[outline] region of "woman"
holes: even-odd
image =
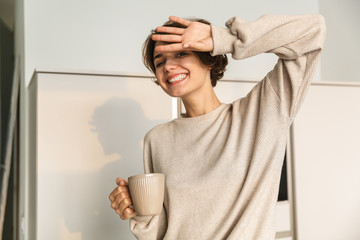
[[[323,17],[318,15],[300,16],[278,16],[266,15],[250,23],[234,16],[226,24],[227,28],[222,28],[197,21],[191,21],[172,16],[166,26],[158,27],[145,44],[145,64],[154,72],[158,83],[168,95],[181,98],[186,109],[185,116],[154,128],[147,133],[144,142],[144,162],[145,172],[161,172],[166,174],[166,189],[163,212],[157,216],[139,216],[130,208],[131,202],[125,180],[119,177],[116,181],[118,185],[110,195],[111,205],[122,219],[130,219],[131,230],[138,239],[275,239],[274,217],[283,157],[285,149],[287,132],[303,100],[315,70],[325,38],[325,23]],[[266,52],[275,53],[279,58],[277,64],[250,92],[246,97],[237,100],[230,104],[222,104],[215,95],[213,87],[222,74],[227,62],[224,54],[231,53],[234,59],[242,59]],[[211,54],[215,59],[209,62],[202,54]]]

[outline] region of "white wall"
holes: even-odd
[[[360,132],[360,84],[333,84],[315,83],[310,88],[307,96],[293,124],[292,141],[294,145],[293,158],[294,173],[293,186],[295,195],[296,211],[297,240],[326,240],[360,240],[360,231],[358,227],[360,220],[360,160],[359,138]]]
[[[30,86],[30,90],[33,94],[31,98],[31,121],[30,128],[32,132],[31,139],[36,139],[30,148],[33,153],[30,160],[31,166],[36,166],[29,174],[34,191],[28,192],[33,203],[30,208],[36,209],[30,217],[31,222],[36,230],[36,235],[30,232],[28,240],[100,240],[135,239],[130,231],[128,221],[122,221],[110,206],[108,196],[115,187],[115,179],[120,176],[124,178],[143,172],[142,155],[142,140],[147,131],[154,126],[171,119],[171,100],[159,88],[146,78],[117,76],[48,73],[38,73]]]
[[[25,4],[25,58],[26,66],[25,77],[28,84],[35,67],[45,67],[69,69],[113,71],[149,73],[142,64],[141,55],[141,46],[151,29],[165,22],[169,15],[177,15],[183,17],[201,17],[209,20],[219,26],[224,26],[225,21],[234,15],[243,17],[248,20],[253,20],[266,13],[279,14],[302,14],[318,12],[318,2],[313,0],[297,1],[276,0],[270,1],[259,0],[251,1],[241,1],[237,0],[225,1],[215,1],[203,0],[195,1],[185,0],[174,4],[164,0],[152,1],[124,0],[80,0],[76,1],[70,0],[55,1],[41,0],[27,0]],[[275,63],[275,57],[268,55],[257,57],[234,64],[230,64],[227,77],[259,79],[264,76]]]
[[[319,10],[321,14],[323,14],[327,22],[327,37],[322,57],[321,66],[322,80],[329,81],[335,81],[339,82],[348,81],[355,81],[360,82],[360,78],[358,72],[360,65],[359,57],[360,53],[360,29],[359,25],[360,21],[360,1],[356,0],[319,0]]]

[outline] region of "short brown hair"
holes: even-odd
[[[210,73],[212,86],[215,87],[218,80],[222,78],[226,69],[228,62],[227,56],[225,54],[223,55],[211,56],[210,52],[199,52],[193,51],[199,58],[202,63],[207,66],[211,67],[211,71]],[[154,30],[149,34],[143,45],[142,53],[144,65],[153,73],[155,74],[156,69],[154,64],[153,57],[156,41],[152,40],[152,34],[165,34],[163,33],[158,33]],[[186,28],[186,27],[178,23],[172,21],[168,21],[163,24],[163,26]],[[202,19],[194,18],[192,19],[186,19],[190,21],[199,22],[210,25],[209,21]],[[157,80],[154,82],[158,84]]]

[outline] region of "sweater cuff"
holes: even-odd
[[[234,43],[237,39],[237,36],[232,34],[228,28],[216,27],[218,26],[211,25],[212,34],[213,42],[214,47],[212,52],[209,53],[213,56],[230,53],[232,54],[234,51]]]

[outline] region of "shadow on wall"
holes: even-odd
[[[161,123],[158,121],[153,121],[146,118],[140,105],[132,99],[126,98],[111,98],[101,106],[95,109],[90,123],[94,128],[89,130],[97,133],[98,139],[106,155],[118,154],[120,158],[105,165],[95,174],[91,174],[87,175],[79,174],[71,176],[73,186],[70,186],[72,190],[63,208],[65,216],[64,223],[70,232],[75,233],[81,233],[81,240],[120,239],[135,239],[130,232],[128,221],[123,221],[110,206],[110,202],[108,198],[109,194],[116,186],[115,181],[117,177],[127,178],[132,175],[136,174],[143,173],[142,148],[143,136],[154,126]]]

